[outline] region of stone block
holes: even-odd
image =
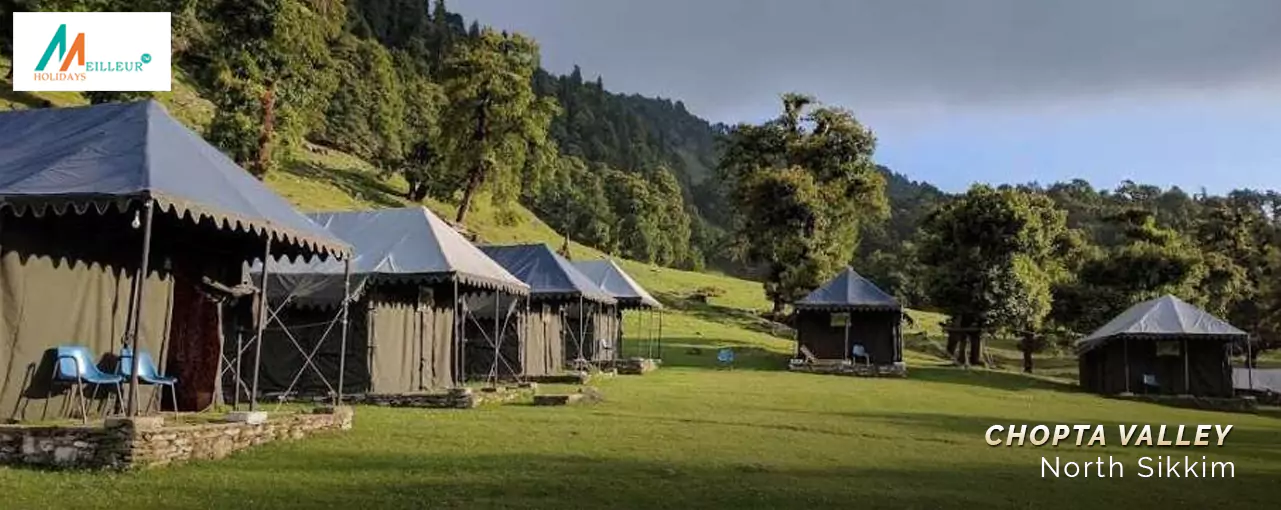
[[[233,411],[226,414],[224,420],[229,423],[242,423],[252,425],[264,424],[268,418],[267,413],[262,411]]]

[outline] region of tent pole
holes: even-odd
[[[585,320],[586,313],[583,296],[580,293],[580,299],[578,311],[579,330],[577,337],[577,359],[584,362],[584,354],[583,337],[585,334]]]
[[[847,316],[844,326],[843,330],[844,340],[844,351],[843,358],[849,361],[852,357],[850,349],[849,332],[849,322],[851,317]]]
[[[259,385],[261,353],[265,330],[268,319],[266,308],[268,296],[267,287],[269,272],[269,263],[271,256],[271,239],[270,234],[265,233],[263,268],[260,279],[259,292],[257,334],[255,344],[254,366],[252,386],[249,403],[250,412],[256,411]]]
[[[662,351],[663,345],[663,318],[665,311],[663,310],[659,310],[658,315],[658,323],[657,346],[657,357],[659,360],[663,359]]]
[[[339,365],[338,384],[335,401],[335,406],[341,406],[343,401],[345,367],[349,319],[350,289],[351,263],[351,257],[347,256],[344,260],[344,295],[342,307],[341,329],[340,336],[340,354]]]
[[[503,332],[501,330],[499,317],[500,307],[500,292],[496,290],[494,293],[494,356],[491,365],[491,370],[492,378],[491,384],[496,386],[498,377],[499,361],[501,354],[502,341],[501,336]]]
[[[457,277],[455,276],[453,280],[454,299],[453,316],[453,322],[454,334],[453,343],[458,352],[453,357],[453,363],[456,369],[454,376],[456,384],[465,384],[465,378],[464,368],[465,364],[465,352],[463,334],[463,325],[459,322],[458,310],[461,303],[461,299]]]
[[[243,376],[241,368],[241,355],[243,347],[243,334],[242,327],[238,325],[236,329],[236,352],[234,372],[235,379],[233,385],[234,390],[233,403],[233,410],[239,410],[240,396],[240,391],[243,385]]]
[[[1184,394],[1190,394],[1190,367],[1189,360],[1188,343],[1186,337],[1183,340],[1183,353],[1184,369]]]
[[[1248,386],[1249,391],[1253,391],[1253,363],[1252,354],[1251,337],[1246,337],[1246,358],[1245,362],[1247,370]]]
[[[129,336],[132,354],[131,359],[131,375],[129,383],[129,396],[127,416],[137,416],[138,412],[137,400],[138,396],[138,373],[140,365],[140,324],[143,308],[143,298],[145,294],[145,283],[149,270],[149,262],[153,229],[154,201],[149,198],[144,205],[144,225],[142,250],[140,264],[135,283],[137,291],[134,308],[131,312],[132,318],[131,330]]]
[[[1130,366],[1128,360],[1128,338],[1123,338],[1123,353],[1124,371],[1125,383],[1124,388],[1126,393],[1131,393],[1130,383]]]

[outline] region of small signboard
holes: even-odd
[[[847,327],[850,323],[850,315],[847,311],[842,313],[831,313],[830,326],[833,327]]]
[[[1156,355],[1159,357],[1169,356],[1170,357],[1177,357],[1181,355],[1180,342],[1178,341],[1158,341],[1156,347]]]

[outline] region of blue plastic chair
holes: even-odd
[[[731,367],[731,369],[734,359],[734,354],[732,348],[720,348],[717,354],[717,359],[720,364]]]
[[[87,422],[87,412],[86,401],[82,384],[95,384],[95,398],[97,387],[104,385],[111,385],[115,387],[118,406],[122,401],[121,384],[124,380],[119,376],[101,371],[93,361],[93,356],[87,347],[81,346],[61,346],[53,349],[56,357],[42,414],[42,421],[47,415],[48,403],[52,396],[55,384],[59,383],[71,385],[73,393],[76,397],[79,404],[82,420]]]
[[[863,358],[870,366],[870,357],[862,344],[853,344],[851,347],[851,354],[854,361],[858,361],[858,358]]]
[[[176,385],[178,381],[177,377],[161,375],[153,360],[152,356],[146,351],[141,351],[138,356],[138,380],[140,384],[169,387],[174,411],[177,412],[178,408],[176,398]],[[117,372],[122,379],[131,381],[132,375],[133,354],[131,348],[124,348],[119,359]],[[147,410],[149,411],[154,403],[154,399],[148,402]]]

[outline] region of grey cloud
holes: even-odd
[[[1245,84],[1281,84],[1281,1],[1271,0],[738,0],[455,0],[450,7],[487,24],[529,33],[541,41],[545,67],[562,72],[579,63],[588,76],[603,75],[610,89],[684,99],[691,109],[718,120],[737,120],[773,110],[778,92],[800,89],[858,109],[898,108],[915,103],[951,105],[1153,93],[1170,90],[1217,91]]]

